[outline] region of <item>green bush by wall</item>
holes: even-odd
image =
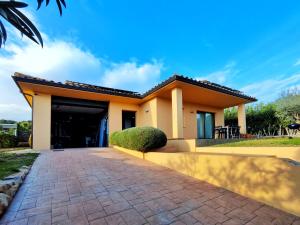
[[[167,142],[167,138],[164,132],[159,129],[151,127],[133,127],[135,128],[131,128],[120,131],[115,132],[111,134],[110,139],[110,143],[111,145],[115,145],[126,148],[136,150],[143,152],[147,152],[153,149],[159,148],[165,146]]]
[[[0,148],[12,148],[17,146],[17,138],[13,135],[8,134],[4,133],[0,133]]]

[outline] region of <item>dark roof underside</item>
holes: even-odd
[[[243,92],[224,86],[219,85],[208,81],[200,81],[179,75],[174,75],[143,94],[138,93],[136,92],[119,89],[110,88],[71,81],[66,81],[65,83],[57,82],[50,80],[43,79],[19,73],[15,73],[13,79],[17,82],[24,82],[43,85],[71,89],[99,93],[127,97],[136,98],[141,99],[151,94],[169,84],[175,81],[179,81],[197,86],[230,95],[245,99],[251,101],[256,101],[257,99],[253,97],[245,95]]]

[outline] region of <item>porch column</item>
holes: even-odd
[[[173,138],[183,138],[183,111],[182,94],[182,90],[179,88],[174,88],[172,91],[172,130]]]
[[[51,141],[51,95],[37,94],[36,93],[33,97],[32,116],[33,126],[32,133],[33,139],[32,148],[35,150],[43,150],[50,149]]]
[[[238,106],[238,124],[240,127],[240,132],[241,134],[245,134],[247,133],[246,124],[246,113],[245,104],[241,104],[239,105]]]

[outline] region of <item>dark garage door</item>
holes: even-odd
[[[107,124],[108,102],[94,101],[78,99],[59,97],[53,96],[52,99],[51,126],[51,147],[55,149],[64,148],[100,147],[103,147],[107,146]]]

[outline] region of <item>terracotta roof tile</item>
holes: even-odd
[[[191,78],[176,74],[166,80],[162,82],[143,94],[136,92],[99,86],[82,83],[79,82],[67,81],[65,83],[57,82],[27,75],[20,73],[15,73],[13,77],[14,81],[20,81],[58,87],[74,89],[99,93],[136,98],[142,99],[143,98],[158,90],[174,81],[179,81],[183,82],[204,88],[220,92],[234,96],[246,99],[250,101],[256,101],[256,98],[246,95],[241,91],[224,86],[205,80],[196,80]]]

